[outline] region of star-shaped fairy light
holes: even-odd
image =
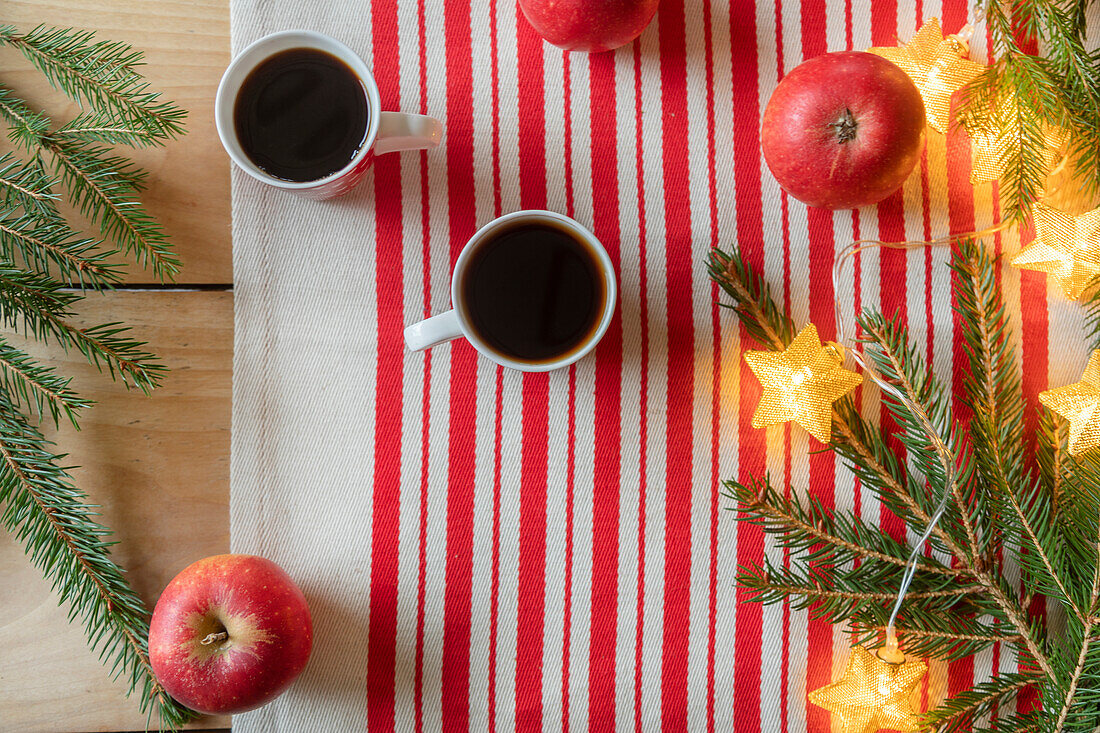
[[[968,25],[957,35],[943,36],[938,18],[931,18],[922,25],[910,42],[899,47],[870,47],[870,52],[887,59],[899,67],[914,81],[924,102],[927,120],[930,126],[944,134],[948,129],[952,94],[981,74],[983,66],[968,59],[969,51],[967,40],[971,30]]]
[[[1042,404],[1071,423],[1068,447],[1071,454],[1076,455],[1100,446],[1100,350],[1096,350],[1092,354],[1080,381],[1073,384],[1039,393],[1039,399]]]
[[[870,733],[884,728],[900,731],[918,731],[921,726],[921,719],[912,709],[909,698],[927,670],[925,663],[918,659],[910,659],[896,664],[884,661],[860,645],[852,648],[844,675],[837,681],[809,693],[810,702],[835,714],[834,723],[840,723],[842,733]]]
[[[1015,95],[1010,95],[999,102],[998,106],[991,111],[982,127],[967,129],[972,151],[971,184],[975,185],[1000,179],[1005,174],[1009,153],[1020,145],[1018,126],[1019,118],[1035,115],[1026,104],[1020,107]],[[1050,171],[1061,156],[1068,137],[1066,131],[1043,124],[1041,133],[1043,138],[1042,161],[1045,170]],[[1028,125],[1036,122],[1031,120]]]
[[[1041,204],[1035,204],[1033,211],[1036,235],[1034,240],[1014,257],[1011,264],[1018,268],[1044,272],[1058,280],[1067,298],[1074,300],[1079,298],[1092,280],[1100,274],[1100,207],[1079,216],[1074,216]]]
[[[781,352],[755,351],[744,352],[746,361],[763,386],[763,393],[753,418],[753,427],[760,428],[793,420],[821,442],[828,442],[831,435],[832,403],[862,383],[862,375],[842,369],[843,348],[832,343],[822,347],[815,325],[807,324],[786,350]]]

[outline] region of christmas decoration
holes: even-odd
[[[968,59],[969,53],[968,41],[971,30],[968,25],[958,33],[943,37],[938,18],[931,18],[923,24],[910,42],[899,47],[872,47],[869,51],[890,61],[903,70],[915,83],[924,102],[927,121],[931,127],[941,133],[946,133],[949,123],[952,95],[977,77],[982,72],[983,66]]]
[[[167,369],[120,323],[80,326],[74,313],[86,290],[104,290],[121,281],[124,255],[169,281],[180,267],[164,231],[136,199],[145,174],[108,146],[159,146],[183,133],[184,111],[153,93],[136,69],[143,57],[126,44],[95,40],[93,32],[38,27],[25,35],[12,26],[0,25],[0,45],[22,53],[52,84],[80,106],[81,114],[59,126],[43,113],[34,111],[8,87],[0,84],[0,119],[7,123],[9,140],[24,153],[0,155],[0,312],[6,325],[36,340],[79,351],[90,363],[126,384],[147,392],[159,385]],[[64,456],[57,455],[37,425],[42,419],[78,421],[79,415],[92,404],[70,389],[70,379],[0,337],[0,522],[23,544],[31,562],[41,569],[69,610],[70,619],[82,622],[90,645],[116,677],[123,676],[129,692],[137,691],[142,711],[159,719],[161,727],[177,729],[194,715],[170,697],[151,672],[147,645],[148,611],[110,555],[111,531],[96,520],[97,513],[74,484]],[[58,204],[62,196],[98,232],[86,234],[70,226]]]
[[[952,395],[922,361],[923,342],[911,345],[906,327],[870,309],[858,316],[861,356],[896,424],[889,437],[901,440],[905,460],[894,454],[886,433],[866,420],[847,396],[832,402],[830,448],[907,528],[901,536],[925,534],[912,545],[850,511],[830,509],[790,487],[774,487],[768,477],[726,482],[727,495],[738,502],[741,518],[764,529],[784,555],[742,567],[736,580],[754,602],[786,603],[828,623],[848,625],[856,647],[844,678],[811,694],[811,700],[833,711],[836,726],[863,733],[882,727],[902,730],[1093,731],[1100,723],[1094,691],[1100,683],[1100,456],[1083,450],[1088,414],[1100,394],[1100,350],[1093,356],[1081,384],[1043,394],[1042,402],[1068,414],[1071,428],[1044,410],[1034,442],[1024,437],[1025,403],[994,261],[980,245],[966,239],[953,247],[953,289],[966,368],[959,371],[958,391]],[[746,330],[775,355],[785,354],[793,341],[793,322],[772,300],[765,284],[737,254],[714,250],[709,260],[709,274],[729,297]],[[923,674],[923,656],[955,661],[996,646],[1015,657],[1014,669],[930,703],[926,713],[905,706],[905,687]],[[880,670],[902,671],[866,650],[890,641],[895,617],[900,651],[916,663],[902,675],[874,677]],[[1029,690],[1040,702],[1027,714],[1014,714],[1016,696]],[[1100,341],[1100,294],[1089,301],[1089,324]],[[1048,615],[1035,619],[1027,611],[1038,594],[1045,596]],[[956,423],[950,405],[961,398],[969,421]],[[898,682],[875,691],[876,679]],[[1084,399],[1051,400],[1051,393]],[[1072,419],[1086,426],[1075,434]]]
[[[1067,420],[1070,424],[1068,446],[1070,453],[1076,455],[1100,447],[1100,375],[1100,350],[1096,350],[1092,354],[1080,381],[1074,384],[1042,392],[1039,396],[1040,403]]]
[[[1073,216],[1037,203],[1034,208],[1035,240],[1016,255],[1010,263],[1015,267],[1047,273],[1057,280],[1067,298],[1074,300],[1079,298],[1094,278],[1100,275],[1100,207],[1079,216]]]
[[[980,121],[972,120],[965,126],[971,139],[972,157],[970,180],[971,185],[1000,180],[1018,160],[1015,151],[1026,146],[1029,152],[1036,157],[1044,179],[1060,156],[1067,139],[1065,130],[1044,123],[1032,112],[1027,104],[1021,105],[1015,95],[1007,95],[991,105],[986,116]]]
[[[840,723],[842,733],[869,733],[885,728],[901,731],[917,731],[921,726],[921,719],[913,710],[909,698],[925,674],[928,665],[917,659],[909,659],[899,663],[885,661],[862,646],[857,645],[852,648],[844,675],[837,681],[809,693],[809,701],[833,713],[835,721]]]
[[[1024,224],[1037,200],[1054,201],[1062,199],[1049,189],[1053,168],[1068,172],[1055,185],[1074,190],[1074,199],[1090,198],[1100,177],[1100,128],[1095,123],[1098,112],[1095,101],[1100,93],[1100,74],[1085,42],[1087,15],[1067,6],[1017,6],[992,0],[979,3],[996,56],[987,66],[968,59],[968,42],[973,29],[968,25],[944,38],[938,19],[928,19],[909,42],[896,47],[875,47],[868,50],[894,63],[912,79],[920,92],[930,127],[944,133],[952,125],[952,103],[955,92],[960,92],[954,118],[970,137],[972,152],[971,183],[998,181],[1004,219]],[[1045,60],[1019,53],[1017,34],[1022,31],[1044,39]]]
[[[763,393],[753,418],[753,426],[758,428],[783,423],[793,420],[821,442],[828,442],[831,435],[831,423],[832,403],[862,383],[862,376],[842,368],[843,349],[833,342],[823,347],[814,324],[808,324],[784,351],[776,353],[765,351],[746,351],[744,358],[763,386]]]

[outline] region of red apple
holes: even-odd
[[[199,712],[217,714],[241,713],[264,704],[282,693],[304,668],[312,648],[312,623],[304,594],[278,565],[262,557],[239,554],[225,554],[205,558],[186,567],[167,586],[156,605],[150,624],[149,641],[150,660],[155,676],[170,695],[184,705]]]
[[[761,143],[766,164],[781,187],[795,198],[811,206],[833,209],[855,208],[880,202],[900,187],[919,159],[926,122],[922,99],[912,80],[893,63],[867,52],[839,52],[815,57],[799,65],[784,77],[769,100],[763,116]]]
[[[552,44],[566,50],[594,53],[615,49],[634,40],[650,23],[657,9],[659,0],[519,0],[520,7],[528,20],[541,37]]]

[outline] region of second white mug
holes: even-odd
[[[570,218],[552,211],[524,210],[508,214],[486,224],[471,237],[457,258],[452,276],[451,297],[453,309],[406,327],[404,336],[410,350],[421,350],[463,336],[483,355],[502,366],[526,372],[544,372],[570,365],[592,351],[609,327],[618,300],[613,264],[602,245],[588,230]]]

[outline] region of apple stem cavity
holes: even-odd
[[[202,639],[200,643],[205,646],[222,642],[228,639],[228,634],[225,630],[218,632],[209,634],[204,638]]]
[[[846,107],[841,117],[835,122],[829,124],[836,136],[838,144],[843,144],[855,139],[858,125],[850,110]]]

